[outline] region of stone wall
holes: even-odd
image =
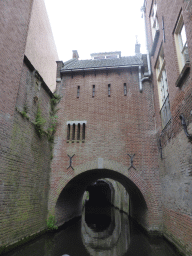
[[[119,210],[124,212],[128,214],[129,214],[129,195],[126,190],[124,186],[122,186],[122,184],[114,180],[109,179],[105,179],[111,184],[114,191],[114,197],[113,195],[112,205],[119,209]]]

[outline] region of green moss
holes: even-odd
[[[55,96],[51,99],[50,104],[51,108],[50,115],[50,124],[48,129],[47,130],[48,140],[49,142],[54,143],[54,134],[55,134],[58,123],[58,116],[55,114],[57,113],[59,109],[56,109],[56,105],[60,102],[61,98],[62,97],[56,94],[53,95]],[[51,157],[52,160],[53,156],[53,154]]]
[[[47,229],[50,230],[55,230],[59,228],[56,226],[56,222],[55,217],[56,216],[50,215],[47,221]]]
[[[37,133],[39,137],[43,137],[42,136],[44,133],[43,126],[45,125],[46,121],[42,116],[41,110],[40,108],[40,104],[38,104],[37,109],[36,117],[35,122],[35,128]]]
[[[54,94],[54,96],[51,100],[51,111],[55,112],[53,111],[55,111],[55,106],[60,102],[61,98],[61,96],[57,94]]]
[[[27,236],[23,238],[17,242],[11,245],[5,246],[1,246],[0,249],[0,254],[9,252],[10,251],[30,241],[42,235],[47,231],[45,230],[44,230],[40,232],[30,236]]]
[[[20,111],[16,106],[16,110],[20,113],[22,117],[27,119],[28,121],[29,119],[29,117],[27,113],[28,112],[28,108],[27,108],[26,104],[25,104],[22,111]]]
[[[25,111],[24,110],[19,113],[23,116],[22,117],[27,119],[28,121],[29,119],[29,117]]]

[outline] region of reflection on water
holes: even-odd
[[[83,243],[85,247],[89,253],[89,255],[96,256],[104,255],[109,256],[115,256],[119,255],[119,256],[123,255],[127,252],[130,241],[130,234],[129,223],[127,215],[121,214],[119,210],[111,207],[104,207],[95,209],[95,207],[88,207],[88,210],[85,206],[83,217],[82,215],[81,230],[81,234]],[[94,226],[88,223],[94,223]],[[89,220],[87,223],[87,219]]]
[[[130,221],[127,215],[112,207],[95,207],[91,206],[89,207],[85,207],[83,212],[82,219],[79,219],[66,227],[54,233],[49,233],[5,255],[8,256],[61,256],[65,255],[74,256],[126,256],[178,256],[168,244],[162,239],[150,241],[135,225],[132,221]]]

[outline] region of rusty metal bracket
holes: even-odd
[[[128,169],[128,170],[132,168],[131,167],[135,169],[136,171],[136,169],[133,165],[133,159],[135,155],[134,153],[132,156],[130,154],[126,154],[129,155],[130,159],[130,164],[131,164],[129,168]]]
[[[74,154],[73,156],[69,156],[68,154],[68,156],[70,159],[70,164],[68,168],[67,169],[71,168],[70,167],[74,170],[74,168],[72,166],[72,158],[76,155]]]
[[[183,114],[180,115],[181,123],[182,125],[185,133],[187,137],[191,142],[192,140],[192,135],[189,134],[187,128],[187,126],[185,118]]]

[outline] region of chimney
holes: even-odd
[[[73,59],[77,59],[78,61],[79,56],[77,50],[73,50],[72,53],[73,53],[72,56]]]
[[[140,54],[140,44],[136,43],[135,46],[135,53],[136,55]]]

